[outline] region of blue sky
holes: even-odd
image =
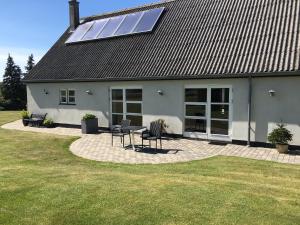
[[[18,65],[20,65],[23,71],[29,54],[33,53],[37,62],[55,42],[65,30],[69,23],[68,0],[54,0],[48,1],[42,0],[2,0],[0,10],[0,80],[1,82],[8,54],[10,53]],[[80,16],[82,17],[134,6],[140,5],[153,2],[157,2],[160,0],[79,0],[80,4]]]

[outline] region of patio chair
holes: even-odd
[[[159,121],[155,121],[150,123],[150,130],[143,131],[141,136],[142,140],[142,148],[144,148],[144,140],[148,140],[150,148],[151,148],[151,141],[155,140],[156,142],[156,150],[157,152],[158,139],[160,142],[160,149],[162,149],[162,136],[161,138],[162,130],[162,126],[160,122]]]
[[[131,142],[130,132],[126,127],[130,126],[131,121],[129,120],[122,120],[120,125],[113,126],[111,130],[112,136],[112,147],[113,145],[113,141],[114,137],[119,137],[121,138],[121,142],[123,145],[123,149],[125,146],[125,136],[129,134],[130,142],[131,145]]]

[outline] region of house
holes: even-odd
[[[79,17],[79,2],[72,0],[70,4],[70,26],[26,78],[29,112],[45,112],[59,125],[80,125],[82,116],[87,112],[97,115],[101,127],[107,128],[125,118],[131,119],[132,124],[149,126],[150,122],[157,119],[165,119],[168,133],[186,137],[227,141],[244,144],[248,142],[258,145],[267,144],[267,135],[278,123],[284,122],[294,135],[293,145],[300,147],[300,0],[241,0],[170,0],[109,13],[82,18]]]

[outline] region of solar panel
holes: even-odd
[[[113,36],[113,35],[118,28],[122,22],[124,20],[125,16],[116,16],[118,17],[114,17],[110,18],[110,19],[98,36],[98,38],[105,38]]]
[[[133,32],[135,33],[146,32],[152,31],[157,22],[161,15],[164,9],[165,8],[158,8],[146,11],[145,11],[141,19],[135,28]]]
[[[91,27],[94,23],[94,21],[93,21],[91,22],[90,22],[80,25],[73,33],[67,41],[66,43],[68,43],[77,42],[81,40],[86,33]]]
[[[109,20],[110,19],[105,19],[101,20],[97,20],[89,30],[84,36],[82,39],[83,40],[89,40],[96,39],[99,34],[103,29]]]
[[[80,25],[78,27],[71,36],[65,43],[74,43],[76,42],[93,40],[132,34],[139,33],[148,32],[152,31],[154,27],[158,21],[164,10],[164,8],[157,8],[149,10],[113,17],[97,20],[91,22],[87,22]]]
[[[113,34],[117,36],[121,35],[124,35],[132,33],[133,30],[139,21],[143,14],[143,12],[139,12],[137,13],[133,13],[126,16],[126,17],[118,29],[118,30]]]

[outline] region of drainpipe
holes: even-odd
[[[248,81],[248,135],[247,144],[249,148],[251,145],[251,122],[252,106],[252,76],[253,75],[249,74]]]

